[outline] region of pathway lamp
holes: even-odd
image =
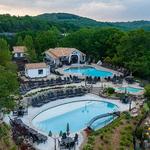
[[[56,146],[57,142],[57,139],[60,139],[54,135],[54,137],[51,131],[50,130],[48,136],[52,138],[54,141],[54,150],[57,150]]]

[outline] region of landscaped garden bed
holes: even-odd
[[[17,150],[17,147],[12,140],[11,135],[11,131],[9,126],[3,123],[1,124],[0,125],[0,150]]]
[[[84,145],[83,150],[124,150],[128,149],[133,150],[134,147],[133,142],[133,132],[137,123],[139,119],[139,117],[133,118],[132,119],[128,113],[123,113],[122,115],[110,124],[103,128],[93,132],[88,136],[87,143]]]

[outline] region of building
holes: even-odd
[[[26,54],[27,48],[24,46],[14,46],[13,49],[12,54],[13,52],[13,57],[17,59],[24,58],[25,56],[25,52]]]
[[[18,67],[19,72],[20,71],[24,71],[25,64],[29,62],[28,61],[26,57],[26,53],[27,49],[25,46],[14,46],[13,48],[12,55],[13,53],[13,58],[12,58],[14,62],[14,64],[15,62]]]
[[[51,64],[59,65],[62,64],[67,64],[80,63],[84,63],[86,60],[86,55],[80,51],[74,48],[64,48],[58,47],[60,48],[56,48],[50,49],[46,51],[45,52],[45,60]]]
[[[31,78],[38,78],[47,77],[50,73],[50,68],[47,64],[46,66],[46,63],[28,63],[30,64],[26,64],[25,67],[25,76]]]

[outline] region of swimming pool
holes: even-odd
[[[120,88],[116,88],[117,91],[120,91],[125,92],[125,91],[129,93],[135,93],[142,92],[144,90],[140,88],[130,87],[122,87]]]
[[[61,131],[65,132],[66,130],[67,125],[69,122],[70,132],[72,133],[80,131],[86,128],[87,127],[87,123],[94,117],[101,114],[110,113],[110,112],[118,110],[118,106],[111,103],[100,101],[81,101],[79,102],[74,102],[58,106],[47,110],[43,112],[38,115],[32,120],[32,124],[38,129],[46,133],[50,133],[48,132],[51,131],[55,134],[59,134],[60,130]],[[102,127],[109,123],[113,120],[113,116],[108,116],[110,117],[106,117],[94,122],[92,126],[93,129],[97,129]]]
[[[93,67],[85,66],[83,67],[72,67],[65,70],[64,71],[68,73],[76,73],[87,76],[100,77],[108,77],[113,75],[113,73],[111,72],[100,70]]]

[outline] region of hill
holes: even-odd
[[[74,26],[81,27],[114,27],[126,30],[137,29],[142,28],[146,30],[150,30],[150,21],[146,21],[142,20],[141,21],[125,22],[114,22],[116,23],[110,22],[101,22],[91,19],[84,17],[78,16],[73,14],[63,13],[49,13],[51,14],[45,13],[47,14],[42,14],[35,17],[37,19],[43,20],[45,21],[58,23],[63,24],[61,23],[73,24]]]
[[[95,20],[84,17],[78,16],[73,14],[63,13],[50,13],[52,14],[45,13],[47,14],[42,14],[35,17],[36,19],[45,20],[49,22],[62,23],[74,24],[75,26],[84,27],[92,27],[107,26],[112,26],[112,23],[106,22],[99,22]]]
[[[47,30],[52,27],[54,26],[58,28],[61,32],[66,32],[78,30],[79,28],[88,27],[113,27],[125,30],[130,30],[142,28],[142,29],[149,30],[150,32],[150,21],[144,21],[124,22],[114,22],[116,23],[110,22],[101,22],[91,19],[84,17],[79,16],[71,14],[63,13],[50,13],[52,14],[45,13],[47,14],[43,14],[36,16],[26,16],[22,17],[12,16],[8,14],[4,15],[0,15],[0,33],[8,32],[9,33],[13,33],[24,31],[31,31],[29,30],[36,31]]]

